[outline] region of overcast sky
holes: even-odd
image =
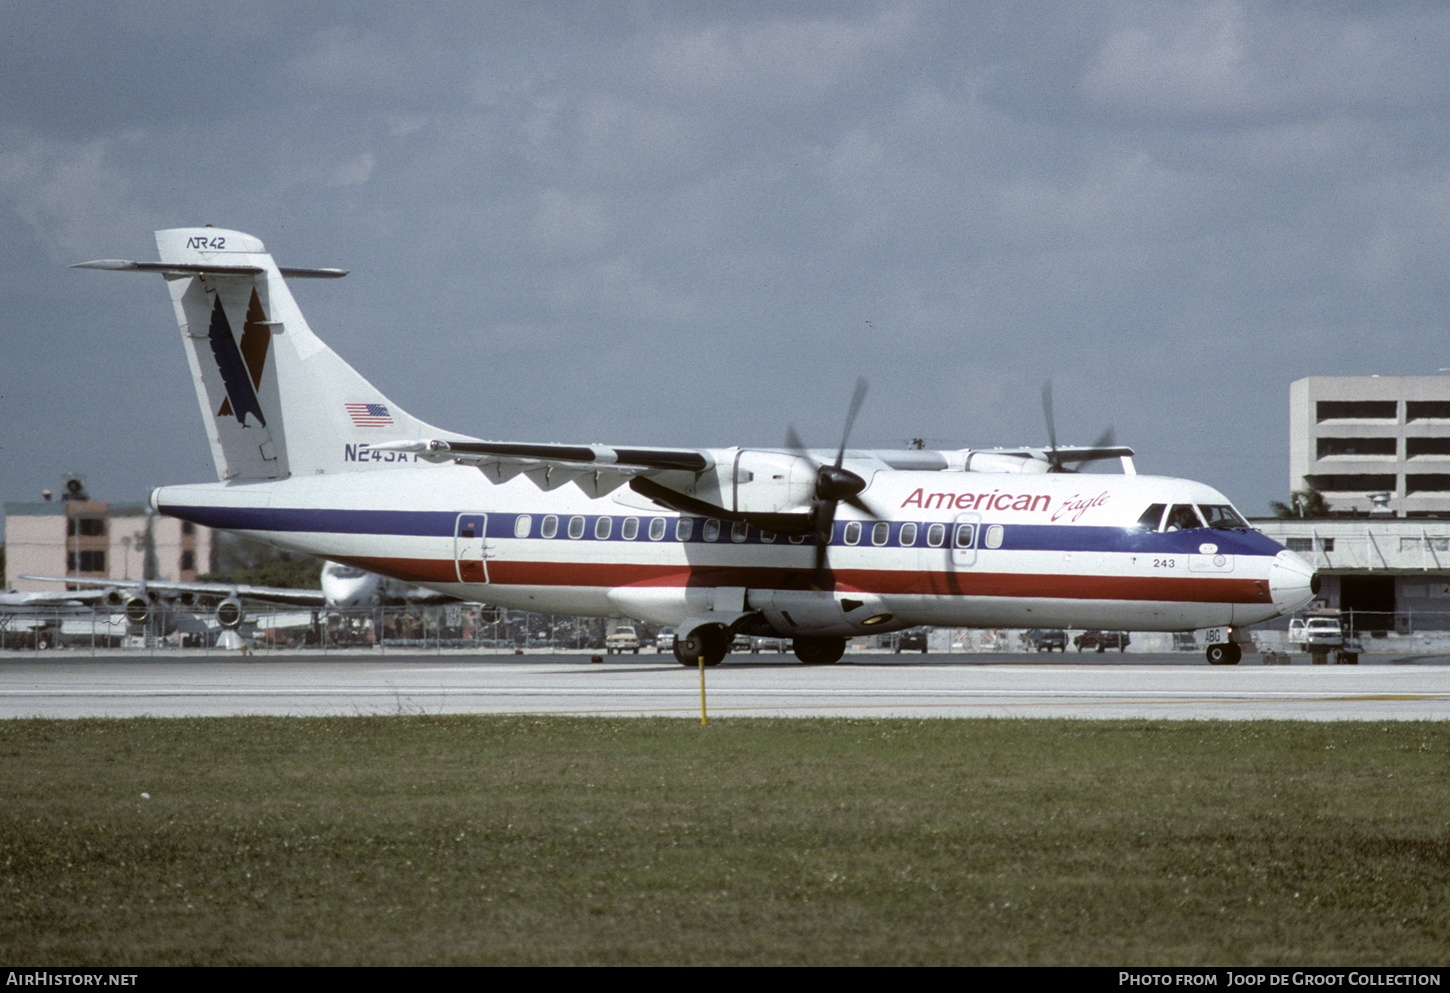
[[[1218,487],[1251,516],[1288,493],[1288,384],[1306,375],[1432,375],[1450,364],[1450,6],[1425,3],[663,3],[192,3],[0,3],[0,499],[25,502],[80,471],[97,499],[141,501],[151,486],[215,478],[163,280],[64,267],[94,258],[155,259],[154,229],[210,223],[259,236],[282,265],[348,267],[346,280],[293,284],[312,328],[401,407],[439,426],[493,439],[671,445],[781,445],[790,423],[810,445],[834,447],[856,376],[871,381],[852,444],[896,447],[917,436],[941,447],[1045,444],[1039,390],[1054,380],[1059,442],[1088,444],[1110,423],[1145,472],[1194,478]]]

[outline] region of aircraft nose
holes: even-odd
[[[1291,613],[1299,609],[1317,596],[1320,589],[1320,578],[1312,565],[1294,551],[1282,550],[1276,557],[1270,569],[1270,589],[1272,601],[1281,615]]]

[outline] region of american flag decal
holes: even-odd
[[[358,427],[380,427],[394,424],[386,404],[371,403],[347,403],[345,408],[354,425]]]

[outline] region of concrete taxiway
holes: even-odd
[[[1450,657],[1367,660],[1358,666],[1311,666],[1302,655],[1291,665],[1244,664],[1218,668],[1186,655],[1139,655],[1099,661],[1042,661],[1040,656],[929,656],[850,655],[835,666],[804,666],[787,657],[747,656],[705,671],[706,709],[712,716],[999,717],[1149,718],[1153,719],[1450,720]],[[159,717],[250,715],[350,715],[442,713],[555,714],[700,718],[700,674],[656,656],[609,656],[596,664],[586,655],[205,656],[40,654],[0,659],[0,718]]]

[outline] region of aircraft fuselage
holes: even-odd
[[[1227,506],[1227,499],[1202,483],[1145,476],[900,471],[876,473],[862,496],[882,517],[876,521],[844,506],[835,521],[829,547],[830,589],[812,589],[815,536],[774,536],[756,527],[665,510],[625,488],[594,499],[571,485],[544,492],[524,477],[497,484],[473,467],[417,464],[357,477],[324,475],[269,482],[166,487],[152,496],[158,511],[350,564],[470,600],[537,611],[632,616],[667,625],[720,605],[722,590],[744,610],[760,611],[781,634],[886,631],[915,626],[1123,627],[1138,630],[1183,630],[1266,621],[1304,602],[1313,570],[1304,560],[1248,528],[1145,529],[1138,521],[1151,505]]]

